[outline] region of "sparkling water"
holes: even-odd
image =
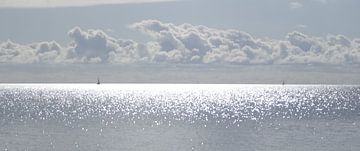
[[[1,84],[0,89],[0,150],[87,150],[186,151],[196,150],[213,151],[285,151],[292,150],[301,151],[316,150],[331,151],[346,150],[355,151],[360,150],[360,86],[302,85],[246,85],[192,84],[40,84]]]

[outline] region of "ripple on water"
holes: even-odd
[[[3,124],[11,122],[21,122],[43,120],[55,120],[60,122],[69,124],[83,120],[100,120],[105,123],[120,121],[127,121],[131,122],[142,121],[148,121],[156,126],[164,124],[170,126],[176,121],[183,121],[192,123],[199,122],[213,122],[222,124],[237,125],[244,121],[260,121],[270,119],[300,119],[329,118],[333,119],[358,117],[360,109],[360,86],[286,86],[264,85],[195,85],[161,84],[119,84],[99,85],[81,84],[75,85],[67,84],[32,85],[0,85],[0,115]]]

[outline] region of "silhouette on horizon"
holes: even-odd
[[[100,85],[100,80],[98,76],[97,79],[97,84]]]

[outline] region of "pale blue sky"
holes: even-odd
[[[356,0],[329,0],[325,2],[321,0],[219,0],[181,0],[183,1],[136,4],[122,4],[101,6],[60,8],[0,8],[0,41],[4,41],[8,39],[21,43],[25,43],[54,40],[63,43],[68,41],[66,33],[70,29],[76,26],[86,29],[111,29],[112,31],[107,33],[117,38],[128,38],[140,40],[144,39],[145,36],[127,28],[128,25],[145,19],[155,19],[165,22],[178,23],[176,24],[188,23],[196,25],[204,25],[209,27],[226,29],[231,28],[247,32],[256,37],[262,37],[283,38],[289,32],[296,30],[303,32],[310,35],[321,36],[325,36],[328,34],[342,34],[349,37],[360,37],[360,8],[360,1]],[[301,8],[293,8],[291,4],[297,2],[301,4]]]

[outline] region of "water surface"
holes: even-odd
[[[104,84],[100,85],[90,84],[1,84],[0,89],[0,150],[176,150],[222,150],[227,151],[248,150],[252,151],[271,150],[325,150],[360,150],[360,90],[360,86],[304,85],[252,85],[186,84]]]

